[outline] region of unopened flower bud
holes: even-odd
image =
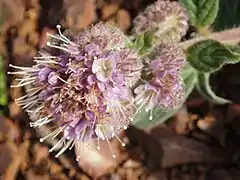
[[[177,42],[185,35],[188,28],[188,17],[185,9],[177,2],[173,2],[167,1],[159,0],[153,4],[148,6],[143,13],[140,13],[134,20],[134,33],[138,35],[148,31],[154,32],[155,36],[158,38],[156,43],[158,44],[162,43]]]

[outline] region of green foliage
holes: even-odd
[[[151,51],[153,48],[155,37],[153,33],[151,32],[148,32],[144,33],[138,36],[133,44],[133,47],[137,49],[139,54],[142,55],[144,55]]]
[[[201,72],[205,72],[207,73],[214,72],[220,69],[223,65],[228,64],[234,64],[240,62],[240,54],[237,50],[237,48],[234,49],[234,48],[226,46],[217,41],[213,40],[206,40],[197,43],[188,48],[187,53],[187,59],[193,67],[197,70]]]
[[[2,106],[6,106],[8,102],[7,95],[6,87],[6,83],[4,69],[4,65],[2,57],[0,55],[0,105]]]
[[[153,110],[153,120],[149,120],[149,112],[145,112],[144,108],[142,108],[141,112],[138,113],[135,117],[132,123],[134,125],[139,128],[149,128],[156,125],[163,123],[167,120],[173,115],[177,112],[177,111],[182,105],[190,94],[195,86],[197,74],[197,73],[188,63],[182,71],[181,76],[183,78],[185,85],[185,95],[182,102],[181,103],[178,108],[172,110],[168,110],[164,109],[156,108]]]
[[[209,26],[213,23],[217,15],[219,7],[219,1],[217,0],[180,0],[180,2],[187,10],[188,14],[191,24],[197,27],[198,28]]]
[[[219,104],[223,104],[230,103],[232,102],[228,100],[221,97],[219,97],[212,91],[210,83],[210,74],[208,73],[204,73],[198,72],[197,75],[197,80],[196,87],[200,94],[206,99],[214,103]]]
[[[3,25],[4,22],[3,19],[0,18],[0,26]]]
[[[240,1],[238,0],[220,0],[219,3],[219,8],[218,15],[213,25],[214,29],[215,30],[219,31],[220,30],[231,29],[229,28],[238,27],[240,24]]]

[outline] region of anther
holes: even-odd
[[[61,28],[61,25],[57,24],[59,25],[56,25],[56,28],[59,29]]]

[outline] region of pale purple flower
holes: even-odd
[[[184,89],[182,80],[180,76],[180,71],[185,63],[185,56],[182,50],[176,46],[172,45],[164,45],[166,46],[161,46],[155,49],[152,54],[147,57],[148,65],[144,71],[149,75],[147,81],[144,81],[134,90],[137,95],[135,99],[136,103],[141,107],[145,106],[146,111],[152,111],[154,107],[167,108],[165,109],[177,108],[184,95]],[[149,118],[152,119],[151,113]]]
[[[49,75],[52,71],[51,68],[47,67],[43,67],[38,73],[38,77],[41,82],[43,82],[47,80]]]
[[[149,31],[153,32],[156,37],[158,37],[158,39],[157,43],[164,43],[175,42],[180,41],[181,37],[182,37],[186,34],[188,27],[188,17],[185,9],[181,5],[179,2],[171,1],[158,0],[157,2],[148,6],[143,13],[140,13],[134,20],[134,33],[138,35],[143,33]]]
[[[50,151],[60,147],[63,147],[56,156],[60,155],[68,148],[72,148],[76,141],[86,142],[92,139],[103,140],[107,140],[115,136],[117,137],[120,132],[128,127],[132,119],[134,112],[132,88],[140,78],[142,67],[142,61],[134,50],[128,48],[127,39],[123,33],[116,29],[101,23],[89,28],[84,32],[74,35],[69,32],[66,36],[60,32],[60,28],[58,25],[59,35],[49,35],[52,40],[47,43],[47,47],[40,51],[39,56],[35,58],[37,64],[32,67],[23,67],[11,66],[25,72],[26,76],[17,86],[31,85],[32,90],[26,95],[16,101],[23,106],[29,113],[34,113],[40,118],[30,124],[34,127],[40,127],[49,123],[59,127],[50,134],[42,138],[41,141],[50,137],[56,137],[60,132],[63,136],[59,142]]]

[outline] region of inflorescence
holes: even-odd
[[[101,23],[99,23],[78,34],[74,34],[67,30],[63,35],[61,32],[61,26],[57,24],[58,35],[48,34],[49,38],[45,48],[41,49],[37,57],[34,58],[35,65],[31,67],[22,67],[9,65],[19,71],[8,73],[23,76],[18,79],[18,84],[12,87],[26,87],[26,95],[15,100],[20,105],[29,113],[33,114],[39,118],[29,124],[33,127],[39,127],[49,124],[55,128],[51,133],[39,140],[43,141],[48,138],[54,138],[62,134],[60,141],[49,150],[52,151],[61,148],[56,157],[60,156],[66,149],[72,149],[75,143],[79,141],[84,143],[94,139],[97,140],[97,150],[101,149],[99,145],[100,141],[107,141],[112,152],[112,156],[116,157],[110,145],[109,140],[114,137],[120,141],[123,147],[125,145],[118,136],[120,132],[127,129],[137,112],[143,107],[150,112],[149,120],[153,120],[152,111],[154,107],[176,108],[184,94],[182,81],[180,77],[180,71],[186,61],[183,52],[177,46],[170,44],[156,47],[153,51],[145,57],[138,55],[137,51],[129,46],[129,40],[122,32],[117,29]]]

